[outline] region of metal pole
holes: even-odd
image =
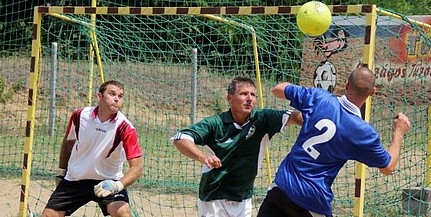
[[[58,52],[57,50],[58,46],[56,42],[53,42],[52,45],[51,71],[50,88],[50,96],[49,117],[49,135],[52,136],[55,134],[55,123],[56,103],[56,87],[57,67],[57,56]]]
[[[431,104],[429,107],[428,105],[427,116],[428,127],[427,136],[427,146],[426,144],[427,150],[426,165],[426,171],[425,178],[426,180],[425,187],[431,187],[431,172],[429,168],[431,167],[431,157],[429,153],[431,153]]]
[[[197,97],[197,48],[193,48],[192,51],[192,64],[191,83],[191,91],[192,95],[190,113],[190,120],[191,124],[195,123],[196,121],[196,117]]]

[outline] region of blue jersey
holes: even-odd
[[[291,150],[282,162],[275,177],[275,184],[293,201],[305,209],[324,215],[332,215],[331,203],[333,196],[331,186],[336,176],[347,160],[355,160],[372,167],[385,168],[389,163],[391,158],[388,152],[383,148],[378,134],[373,127],[361,118],[360,109],[352,103],[344,96],[338,97],[320,88],[310,88],[293,85],[288,85],[284,91],[285,97],[291,101],[291,106],[302,112],[304,122],[297,139]]]

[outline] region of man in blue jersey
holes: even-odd
[[[255,109],[257,94],[256,86],[252,80],[246,77],[235,77],[228,86],[227,93],[227,100],[230,106],[229,110],[206,118],[176,133],[171,140],[182,154],[201,163],[202,167],[202,174],[199,189],[199,196],[198,207],[199,217],[252,217],[252,196],[253,184],[265,152],[267,144],[274,134],[282,132],[286,124],[302,124],[302,118],[300,113],[283,110]],[[205,151],[200,150],[197,145],[204,146]]]
[[[290,100],[290,105],[302,112],[303,118],[303,125],[295,143],[279,167],[274,182],[271,186],[259,210],[258,217],[327,217],[332,216],[331,202],[333,198],[331,186],[339,171],[348,160],[355,160],[365,164],[370,167],[377,167],[384,175],[390,175],[398,161],[404,133],[410,129],[410,121],[403,113],[398,113],[393,122],[391,143],[387,150],[383,148],[378,134],[372,126],[363,120],[360,110],[367,98],[375,93],[375,79],[371,71],[365,67],[359,67],[350,74],[345,88],[346,94],[338,97],[320,88],[310,88],[294,85],[287,82],[276,85],[272,91],[276,97]]]

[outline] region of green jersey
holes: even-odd
[[[263,158],[267,144],[274,134],[281,132],[289,117],[291,111],[283,111],[266,109],[252,111],[248,122],[241,126],[234,122],[230,110],[204,119],[177,133],[176,138],[193,137],[195,144],[208,146],[221,161],[222,167],[210,170],[208,169],[203,171],[199,187],[199,196],[200,200],[205,201],[223,199],[235,201],[241,201],[252,197],[254,181]]]

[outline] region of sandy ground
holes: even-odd
[[[155,216],[159,217],[168,216],[181,216],[188,217],[197,216],[196,201],[196,196],[189,194],[161,193],[153,190],[151,191],[146,190],[138,191],[129,191],[130,203],[132,207],[133,216],[145,217],[146,216]],[[16,217],[20,208],[20,179],[0,179],[0,196],[0,214],[1,217]],[[39,217],[51,193],[51,189],[53,188],[53,180],[41,181],[37,180],[30,183],[29,195],[28,200],[29,201],[28,206],[33,213],[33,217]],[[71,215],[73,217],[99,217],[103,216],[96,203],[90,202]]]
[[[2,197],[0,197],[0,208],[2,217],[14,217],[18,216],[18,212],[20,207],[20,187],[21,179],[0,179],[0,190]],[[74,213],[73,217],[94,216],[102,216],[96,208],[94,204],[91,203],[84,208]],[[40,201],[30,196],[29,199],[29,208],[32,209],[36,208],[39,210],[33,210],[34,214],[34,217],[38,216],[42,210],[44,206]],[[39,196],[40,200],[44,200],[46,201],[50,194],[49,189],[44,191],[40,191],[41,193]],[[34,188],[30,188],[30,191],[37,189]],[[36,191],[39,194],[39,190]],[[32,187],[32,184],[29,185]]]
[[[134,216],[144,217],[148,216],[167,217],[192,217],[197,216],[196,201],[196,197],[192,195],[178,194],[164,194],[159,192],[149,191],[142,191],[138,193],[129,191]],[[0,196],[0,214],[1,217],[17,217],[20,206],[20,179],[0,179]],[[33,217],[39,217],[51,193],[50,188],[52,181],[48,181],[40,182],[39,181],[30,183],[29,207],[33,213]],[[72,217],[103,217],[100,210],[95,203],[91,202],[73,213]],[[255,217],[257,210],[256,208],[252,211]],[[254,203],[259,203],[262,201],[256,201],[255,199]],[[41,184],[45,186],[41,189]]]
[[[19,200],[20,180],[6,180],[2,179],[0,182],[1,187],[0,189],[2,197],[0,197],[0,209],[3,213],[5,217],[8,217],[17,216],[17,215],[19,208]]]

